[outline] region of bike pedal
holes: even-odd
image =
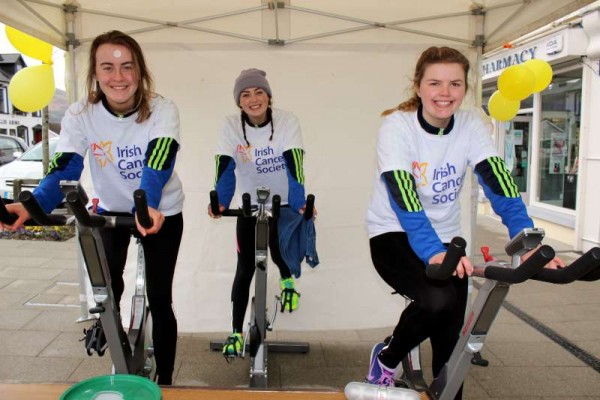
[[[395,380],[394,383],[394,387],[400,388],[409,389],[409,385],[403,380]]]
[[[83,328],[84,337],[79,341],[85,341],[85,346],[87,355],[92,357],[92,353],[95,352],[100,356],[104,355],[108,345],[101,323],[97,321],[88,329]]]
[[[229,364],[233,363],[236,359],[240,358],[244,359],[245,358],[241,355],[225,355],[225,354],[223,355],[228,364]]]
[[[471,360],[471,364],[479,366],[486,367],[489,365],[489,361],[483,358],[479,352],[477,352],[473,354],[473,358]]]

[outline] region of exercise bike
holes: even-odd
[[[277,302],[280,302],[282,312],[284,305],[280,296],[276,296],[274,302],[274,310],[271,320],[268,315],[267,298],[267,273],[269,230],[269,216],[275,219],[279,218],[281,200],[279,195],[273,195],[272,200],[272,207],[270,211],[266,207],[271,191],[265,187],[258,187],[257,192],[257,207],[252,208],[250,194],[244,193],[242,197],[242,209],[220,211],[217,191],[210,191],[210,204],[213,215],[251,217],[256,217],[255,272],[255,294],[252,298],[249,324],[249,328],[244,339],[243,357],[247,346],[251,357],[250,376],[250,387],[266,388],[268,383],[267,361],[269,352],[298,353],[307,353],[309,349],[309,344],[305,342],[266,342],[267,331],[272,331],[277,312]],[[304,217],[308,219],[312,218],[314,206],[314,195],[308,195]],[[210,341],[211,350],[222,350],[225,341]]]
[[[84,329],[87,355],[97,352],[100,357],[109,348],[115,374],[130,374],[144,376],[152,380],[156,379],[156,368],[150,334],[152,322],[145,291],[145,263],[143,249],[138,238],[138,250],[135,293],[132,298],[131,315],[128,332],[124,331],[118,306],[115,302],[111,286],[111,279],[105,252],[99,232],[99,228],[127,227],[133,231],[137,230],[134,217],[92,215],[87,211],[88,196],[77,181],[60,181],[61,189],[65,195],[67,204],[72,216],[46,214],[29,191],[22,191],[18,199],[25,207],[37,225],[63,225],[72,223],[74,218],[77,223],[78,239],[90,280],[96,305],[88,311],[92,314],[98,314],[100,323],[96,323],[88,331]],[[148,211],[144,190],[138,190],[133,194],[138,220],[143,227],[152,226]],[[14,215],[8,214],[14,223]]]
[[[591,280],[600,279],[600,248],[596,247],[590,250],[566,268],[555,270],[544,269],[545,264],[554,258],[555,253],[551,247],[543,245],[527,260],[521,264],[521,256],[539,246],[544,236],[543,229],[529,228],[524,230],[506,245],[505,249],[512,262],[493,260],[474,266],[473,277],[486,278],[469,310],[458,341],[447,363],[430,385],[425,382],[421,368],[419,346],[412,350],[403,361],[396,376],[396,387],[384,387],[366,383],[352,382],[345,387],[345,395],[350,400],[373,400],[377,399],[412,400],[422,399],[449,400],[453,399],[463,383],[470,366],[484,364],[479,355],[484,345],[485,338],[501,307],[511,284],[518,284],[530,279],[559,284],[565,284],[578,280]],[[461,257],[465,255],[466,242],[461,238],[453,238],[443,263],[439,265],[429,265],[426,270],[427,277],[434,279],[450,279]]]

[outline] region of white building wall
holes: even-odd
[[[22,139],[27,142],[28,145],[32,145],[33,135],[33,128],[38,125],[41,125],[42,121],[42,117],[34,117],[31,113],[27,113],[27,115],[17,115],[12,113],[12,105],[11,109],[8,114],[0,114],[0,129],[7,129],[7,134],[12,135],[10,136],[16,136],[16,132],[19,126],[23,126],[27,127],[26,137]],[[14,135],[10,131],[15,131]]]
[[[577,248],[586,251],[595,246],[600,246],[600,207],[598,206],[600,197],[600,186],[597,181],[600,174],[600,114],[597,110],[600,110],[600,9],[584,17],[584,30],[590,39],[587,52],[588,57],[582,60],[584,64],[583,73],[583,97],[580,156],[581,180],[578,187],[578,201],[577,206],[578,212],[576,224]]]

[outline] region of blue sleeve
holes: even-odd
[[[34,190],[33,193],[36,199],[42,208],[46,213],[50,213],[63,200],[64,196],[60,189],[60,180],[72,180],[79,181],[83,168],[83,157],[76,153],[56,153],[55,154],[49,165],[48,173]]]
[[[431,257],[435,255],[446,251],[445,247],[435,231],[423,209],[417,193],[414,178],[409,172],[402,170],[383,172],[381,179],[385,182],[391,206],[397,216],[402,227],[407,234],[410,245],[413,250],[422,261],[427,265]]]
[[[298,211],[306,204],[305,197],[303,162],[304,150],[298,148],[294,148],[286,151],[283,154],[285,160],[288,179],[289,190],[288,191],[288,203],[293,210]]]
[[[513,237],[525,228],[533,227],[533,222],[528,215],[517,186],[505,165],[504,161],[499,157],[490,157],[477,164],[475,168],[475,172],[487,198],[490,200],[494,212],[500,216],[504,225],[508,228],[510,237]]]
[[[150,141],[146,151],[140,186],[146,193],[148,206],[153,208],[158,209],[161,199],[163,189],[172,174],[174,169],[176,156],[179,146],[178,142],[174,138],[166,137],[160,137]]]
[[[235,192],[236,183],[235,170],[235,162],[232,157],[225,155],[216,155],[215,158],[216,168],[215,166],[216,172],[214,186],[219,198],[219,203],[229,209],[229,207]]]

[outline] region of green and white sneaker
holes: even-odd
[[[280,300],[281,304],[281,312],[287,311],[291,312],[297,309],[300,295],[295,289],[295,283],[293,277],[288,278],[280,280],[280,286],[282,291]]]

